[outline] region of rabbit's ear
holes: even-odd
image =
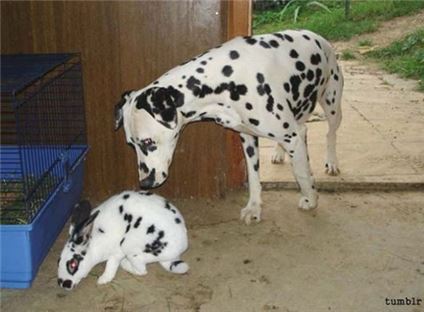
[[[92,214],[83,222],[75,227],[71,235],[71,241],[77,244],[85,243],[88,239],[90,235],[94,222],[100,211],[98,210]]]
[[[87,220],[90,216],[92,208],[90,202],[87,200],[83,200],[74,206],[71,218],[69,233],[69,235],[72,235],[76,227],[77,227]]]

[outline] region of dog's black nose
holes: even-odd
[[[153,187],[155,183],[155,169],[152,169],[150,173],[147,178],[144,179],[140,181],[140,187],[143,189],[149,189]]]

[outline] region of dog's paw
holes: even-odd
[[[282,164],[284,163],[285,155],[285,151],[277,144],[274,148],[273,154],[271,156],[271,163],[274,164]]]
[[[302,196],[299,201],[299,203],[298,207],[303,210],[311,210],[316,208],[317,206],[317,199],[312,199],[305,196]]]
[[[284,153],[274,153],[271,157],[271,163],[274,164],[283,164],[284,162]]]
[[[325,167],[325,173],[331,176],[336,176],[340,174],[340,171],[338,167],[335,163],[331,162],[326,162]]]
[[[257,221],[255,222],[260,222],[261,218],[261,208],[259,204],[248,204],[246,207],[241,210],[241,215],[240,219],[242,220],[248,225],[250,224],[252,220]]]

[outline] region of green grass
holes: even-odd
[[[303,29],[308,29],[318,33],[330,40],[347,40],[356,35],[375,31],[381,21],[388,20],[394,17],[416,13],[419,10],[424,9],[424,1],[420,0],[413,1],[397,0],[382,0],[378,1],[372,0],[356,1],[352,1],[351,8],[350,19],[346,19],[344,13],[344,2],[339,0],[326,0],[318,1],[331,9],[331,13],[316,6],[306,6],[307,1],[303,3],[298,0],[285,11],[283,15],[280,14],[282,9],[271,11],[255,12],[253,22],[253,29],[255,34],[268,33],[292,28]],[[293,20],[295,12],[299,6],[298,17],[296,24]]]
[[[362,47],[367,46],[368,46],[368,47],[373,45],[373,44],[372,40],[368,39],[364,39],[362,40],[361,40],[358,42],[358,46]]]
[[[354,53],[350,50],[343,50],[341,56],[342,60],[349,60],[356,59],[356,57]]]
[[[423,27],[401,39],[401,40],[393,42],[390,46],[367,53],[367,56],[374,59],[383,66],[383,68],[389,72],[399,74],[401,77],[415,79],[419,80],[419,90],[424,92],[424,27]]]

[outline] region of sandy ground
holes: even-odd
[[[186,217],[190,235],[190,248],[183,258],[192,266],[188,275],[180,276],[166,272],[157,264],[148,265],[149,275],[142,277],[135,277],[120,269],[112,284],[96,286],[96,278],[102,273],[103,265],[98,265],[86,279],[72,292],[61,290],[56,283],[56,262],[67,235],[65,229],[44,262],[32,288],[28,290],[1,290],[2,311],[249,311],[423,311],[424,305],[393,308],[385,304],[385,298],[424,297],[424,194],[411,192],[395,193],[321,193],[319,209],[308,214],[296,209],[299,194],[294,191],[268,191],[263,194],[264,205],[263,222],[248,227],[238,220],[239,210],[245,203],[247,197],[245,192],[233,193],[224,200],[213,201],[185,200],[175,201]]]
[[[403,79],[380,70],[376,65],[363,59],[360,52],[365,48],[358,46],[359,41],[367,39],[373,43],[373,47],[384,46],[424,25],[424,11],[416,15],[398,18],[384,23],[380,31],[355,37],[347,42],[338,42],[334,44],[338,52],[348,49],[353,50],[359,59],[350,61],[339,61],[344,72],[345,84],[342,105],[343,119],[338,132],[337,151],[341,173],[340,177],[328,177],[324,172],[324,164],[326,145],[327,122],[313,117],[314,122],[307,123],[309,149],[312,169],[320,189],[366,189],[370,186],[374,189],[395,189],[412,187],[424,189],[424,119],[424,93],[416,91],[417,85],[416,81]],[[290,165],[271,165],[274,142],[264,139],[260,140],[261,178],[266,188],[296,187]]]

